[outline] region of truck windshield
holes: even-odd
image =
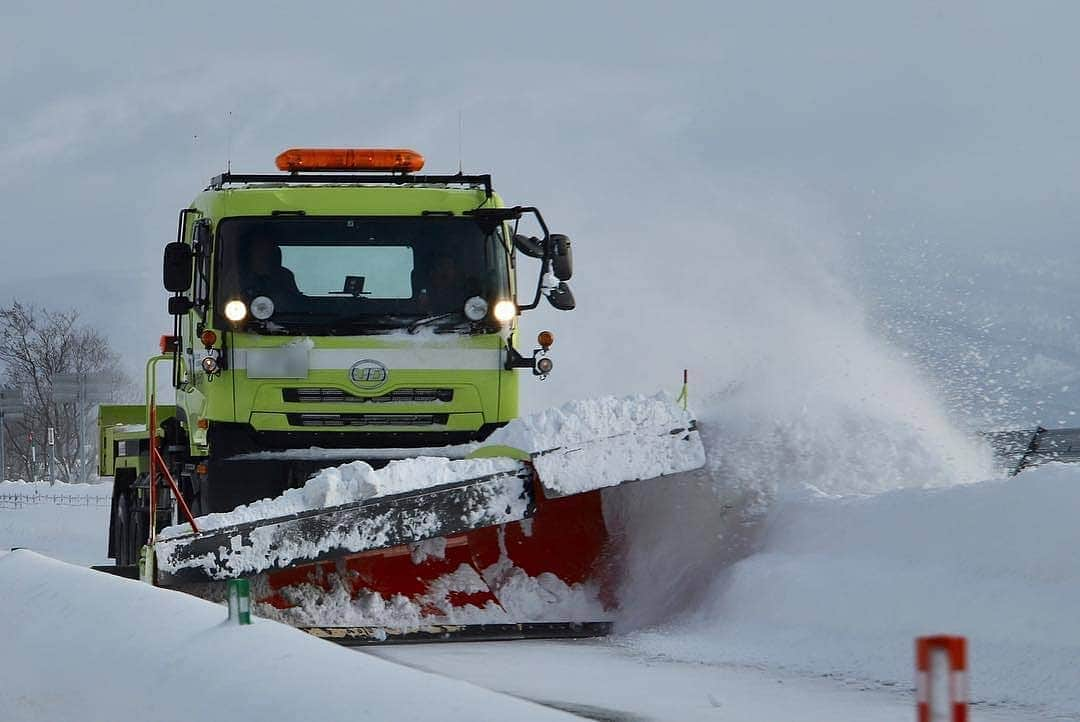
[[[222,220],[219,229],[215,305],[218,315],[229,301],[240,300],[251,310],[246,323],[248,330],[279,333],[348,333],[405,327],[436,315],[435,327],[486,325],[468,323],[463,312],[466,299],[479,295],[492,306],[497,300],[509,298],[507,255],[500,228],[484,229],[471,218],[432,215],[419,217],[277,218],[238,218]],[[272,306],[258,300],[261,296],[271,300]]]

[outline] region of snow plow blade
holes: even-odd
[[[1080,462],[1080,428],[1045,429],[1041,426],[1034,429],[990,432],[983,434],[992,448],[997,462],[1011,475],[1015,475],[1024,469],[1051,462],[1072,463]]]
[[[456,534],[475,528],[520,521],[530,516],[534,508],[531,487],[531,471],[523,462],[516,471],[491,475],[469,481],[376,498],[274,518],[257,520],[227,528],[157,540],[155,547],[158,583],[164,587],[189,582],[221,581],[413,542],[425,539]]]
[[[474,455],[479,458],[507,457],[511,470],[447,484],[271,518],[248,521],[223,528],[160,538],[154,545],[158,584],[166,586],[225,580],[343,558],[530,519],[545,501],[595,492],[608,487],[697,470],[705,465],[705,453],[695,424],[691,422],[675,428],[637,430],[549,449],[531,454],[506,446],[481,447]]]

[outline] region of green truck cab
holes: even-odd
[[[278,156],[279,175],[220,175],[180,213],[176,240],[165,247],[164,282],[175,327],[161,347],[171,358],[176,410],[158,414],[156,435],[169,470],[194,515],[223,511],[299,486],[318,468],[359,458],[375,465],[437,447],[480,441],[518,414],[518,372],[524,368],[541,377],[552,370],[549,333],[527,357],[517,350],[517,318],[546,297],[557,309],[573,309],[571,244],[565,235],[551,234],[537,208],[504,205],[487,175],[418,175],[423,157],[407,150],[296,150]],[[123,419],[107,439],[115,481],[109,550],[119,563],[133,562],[149,511],[142,492],[151,482],[146,466],[116,451],[133,426]],[[537,260],[537,278],[522,289],[517,274],[521,254]],[[160,521],[175,520],[175,502],[165,487],[157,496]],[[517,232],[523,219],[540,230],[531,237]],[[102,473],[109,473],[110,460],[103,455]],[[154,395],[152,373],[147,398]]]

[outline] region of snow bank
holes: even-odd
[[[1080,527],[1075,520],[1080,504],[1080,468],[1051,464],[1013,478],[944,489],[906,489],[870,497],[841,497],[807,493],[783,496],[769,516],[757,551],[714,577],[699,609],[666,628],[633,636],[630,642],[636,649],[686,660],[758,665],[906,687],[912,680],[912,640],[917,635],[941,632],[966,635],[971,645],[971,698],[981,704],[1031,706],[1070,717],[1080,715],[1080,617],[1075,610],[1080,595]]]
[[[29,482],[24,480],[0,481],[0,495],[24,495],[28,494],[45,495],[100,496],[111,497],[112,489],[111,480],[101,483],[71,484],[59,481],[54,482],[42,481]]]
[[[15,547],[29,549],[79,565],[108,564],[107,548],[109,505],[112,489],[112,483],[90,484],[73,484],[40,482],[0,481],[0,552]]]
[[[574,717],[464,683],[409,669],[324,642],[277,623],[258,619],[246,627],[226,625],[224,608],[189,596],[73,566],[23,551],[0,556],[0,616],[6,620],[0,667],[0,711],[5,721],[48,722],[77,718],[89,722],[143,719],[151,709],[155,720],[372,720],[570,720]]]

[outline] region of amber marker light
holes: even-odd
[[[554,341],[554,334],[551,332],[546,330],[539,333],[537,339],[538,344],[545,350],[546,350],[552,346]]]
[[[172,353],[178,350],[180,346],[180,341],[178,337],[170,335],[162,335],[159,340],[159,347],[162,354]]]
[[[385,171],[411,173],[421,170],[425,164],[423,155],[411,149],[363,149],[337,148],[327,149],[305,148],[293,148],[280,153],[276,159],[276,166],[279,170],[291,172],[314,171]]]
[[[217,342],[217,335],[213,330],[207,329],[200,334],[200,339],[205,348],[210,348]]]

